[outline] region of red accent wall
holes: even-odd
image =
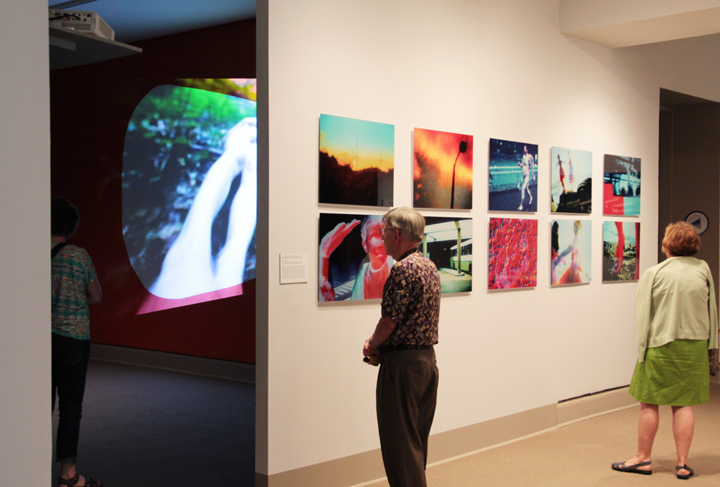
[[[255,280],[244,283],[244,295],[136,316],[136,311],[148,294],[130,265],[122,234],[121,183],[124,136],[134,108],[150,89],[178,78],[256,78],[255,47],[255,23],[254,19],[133,44],[144,49],[141,54],[90,65],[51,71],[51,174],[52,196],[64,196],[74,202],[81,214],[80,226],[71,243],[85,247],[93,258],[104,294],[102,304],[91,306],[91,324],[92,342],[249,363],[255,363]]]

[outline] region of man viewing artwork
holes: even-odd
[[[369,363],[380,363],[376,392],[377,419],[383,460],[390,487],[426,487],[425,469],[427,463],[428,439],[437,403],[438,374],[434,346],[438,341],[438,327],[441,289],[439,272],[434,263],[417,249],[424,236],[425,218],[416,211],[406,207],[393,209],[384,215],[381,233],[387,254],[396,260],[384,287],[381,305],[381,317],[372,336],[365,341],[363,353]]]

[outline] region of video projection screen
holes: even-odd
[[[51,137],[51,194],[69,198],[81,212],[81,223],[71,242],[89,249],[104,293],[102,303],[91,308],[91,341],[99,344],[254,364],[255,360],[256,312],[256,266],[254,232],[254,185],[246,185],[255,178],[252,135],[256,101],[255,22],[250,20],[139,42],[142,54],[88,65],[50,71]],[[173,254],[187,254],[175,271],[184,275],[160,282],[163,266],[169,269]],[[184,281],[176,287],[167,282]]]
[[[139,314],[204,302],[243,294],[243,282],[255,278],[255,229],[257,210],[257,137],[255,79],[192,79],[155,87],[137,105],[129,121],[124,143],[122,177],[122,219],[123,237],[132,268],[149,294],[138,310]]]

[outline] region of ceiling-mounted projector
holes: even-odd
[[[49,9],[49,22],[51,26],[58,27],[67,30],[91,34],[110,40],[114,40],[115,34],[113,29],[95,12],[83,11],[59,10]]]

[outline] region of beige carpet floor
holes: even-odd
[[[428,487],[586,487],[654,487],[690,485],[720,487],[720,385],[714,377],[711,384],[711,399],[709,403],[695,407],[696,428],[688,463],[695,471],[695,476],[686,481],[677,479],[675,473],[675,449],[672,434],[672,416],[669,407],[660,407],[660,424],[653,450],[653,474],[649,476],[618,472],[611,470],[611,463],[630,459],[636,452],[638,407],[621,410],[577,422],[501,446],[442,463],[429,466],[427,471]],[[387,487],[387,480],[368,484],[368,487]]]

